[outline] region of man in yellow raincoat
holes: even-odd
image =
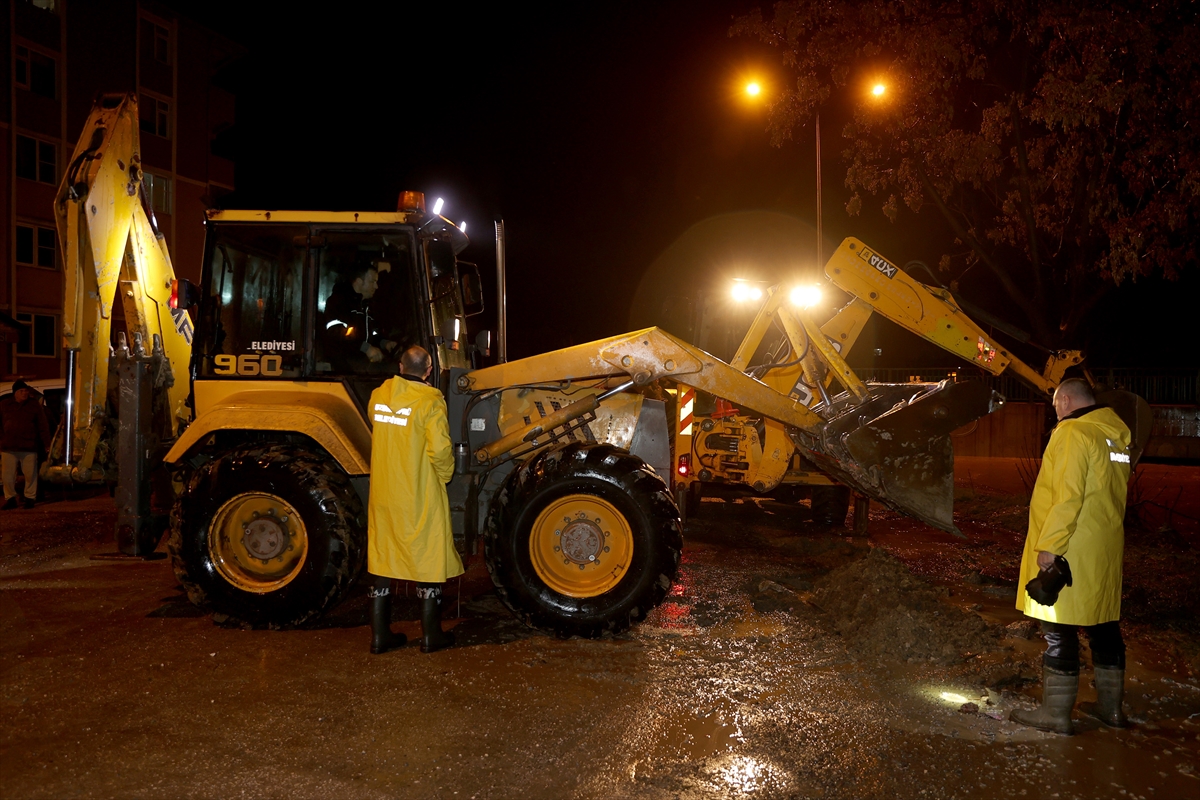
[[[464,568],[453,542],[446,483],[453,477],[454,464],[445,401],[440,391],[425,382],[432,370],[432,359],[425,349],[415,345],[404,352],[400,358],[401,375],[390,379],[372,393],[369,406],[373,426],[370,495],[368,509],[368,571],[376,578],[371,589],[372,654],[405,645],[405,636],[390,632],[390,584],[393,579],[417,581],[417,595],[422,607],[422,652],[428,653],[454,645],[454,634],[441,630],[441,586],[448,578],[463,574]]]
[[[1130,431],[1112,409],[1097,405],[1090,386],[1080,378],[1063,381],[1053,395],[1058,424],[1050,437],[1031,498],[1029,526],[1022,560],[1016,607],[1028,616],[1040,620],[1047,646],[1043,659],[1043,705],[1031,711],[1014,711],[1010,718],[1025,725],[1070,735],[1074,731],[1071,716],[1077,694],[1080,665],[1078,627],[1084,627],[1092,649],[1099,702],[1085,705],[1084,711],[1112,727],[1124,727],[1122,708],[1125,649],[1119,627],[1124,536],[1123,524],[1130,467]],[[1056,555],[1067,559],[1072,583],[1062,588],[1054,605],[1042,605],[1026,591],[1026,584],[1054,564]]]

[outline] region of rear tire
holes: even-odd
[[[275,628],[301,625],[336,604],[363,571],[366,551],[366,516],[360,499],[347,478],[329,458],[299,447],[280,445],[237,447],[210,461],[194,472],[173,508],[168,546],[176,575],[194,604],[252,624]]]
[[[573,444],[539,454],[515,472],[492,501],[484,538],[486,563],[499,596],[516,616],[530,626],[562,636],[598,637],[621,632],[642,619],[664,599],[674,580],[682,552],[682,530],[678,510],[664,481],[639,458],[607,444]]]
[[[811,496],[812,518],[815,523],[836,527],[844,527],[850,506],[851,490],[847,486],[836,485],[832,486],[813,486]]]

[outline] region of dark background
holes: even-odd
[[[445,198],[444,216],[467,223],[472,245],[461,257],[479,264],[491,300],[494,283],[493,219],[505,218],[508,239],[509,357],[515,358],[670,320],[657,312],[672,297],[723,292],[731,276],[771,281],[815,278],[815,149],[811,125],[781,148],[770,146],[764,105],[747,102],[741,88],[751,76],[770,86],[784,78],[777,54],[752,41],[727,36],[734,17],[756,6],[753,2],[704,0],[470,7],[445,4],[322,4],[175,1],[166,3],[247,47],[247,54],[219,77],[238,96],[237,127],[219,143],[236,159],[238,191],[222,201],[226,207],[391,210],[401,189]],[[1190,366],[1200,362],[1190,341],[1199,284],[1193,268],[1181,283],[1147,280],[1120,288],[1098,308],[1082,342],[1094,366]],[[857,236],[902,264],[917,258],[935,266],[951,237],[933,210],[891,224],[868,198],[860,217],[846,215],[841,130],[855,98],[833,98],[822,110],[825,254],[847,235]],[[956,365],[954,359],[877,318],[850,358],[858,366]],[[963,296],[1020,325],[1021,320],[980,267],[959,286]],[[1029,349],[1021,353],[1039,368],[1043,356]],[[494,328],[491,309],[479,321]]]

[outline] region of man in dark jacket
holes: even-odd
[[[50,434],[48,421],[40,396],[23,381],[18,380],[13,385],[12,395],[0,401],[0,423],[2,427],[2,438],[0,442],[0,458],[2,462],[4,502],[2,508],[6,510],[17,508],[16,481],[18,465],[25,478],[24,508],[33,508],[36,502],[38,478],[38,455],[50,445]]]
[[[357,262],[347,276],[348,280],[337,283],[326,303],[323,335],[327,360],[331,362],[335,372],[354,372],[358,373],[379,371],[385,358],[396,347],[394,342],[383,339],[375,328],[378,324],[368,304],[378,288],[378,271],[370,262]]]

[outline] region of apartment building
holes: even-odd
[[[64,375],[61,330],[63,264],[54,224],[53,198],[96,94],[131,91],[138,93],[142,154],[149,196],[178,274],[197,282],[202,254],[204,211],[234,189],[234,166],[227,148],[234,122],[234,95],[222,81],[242,51],[238,45],[152,0],[0,0],[0,125],[0,377],[51,378]]]

